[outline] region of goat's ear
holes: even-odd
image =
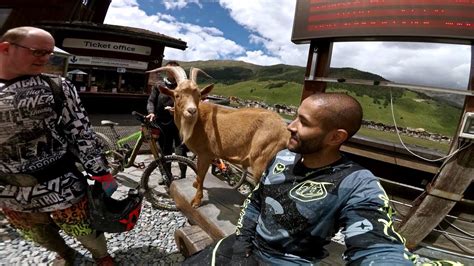
[[[208,93],[209,94],[212,89],[213,89],[214,85],[215,84],[212,84],[208,85],[202,89],[201,88],[200,94],[201,92],[201,98],[205,97]]]
[[[172,90],[169,89],[164,86],[159,85],[159,87],[158,87],[160,92],[166,95],[170,96],[174,98],[174,94]]]

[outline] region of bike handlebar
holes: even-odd
[[[160,126],[154,121],[149,121],[146,117],[146,116],[138,112],[134,111],[132,111],[132,115],[143,124],[144,124],[149,127],[161,129],[159,130],[162,131]]]
[[[133,110],[131,114],[136,117],[136,119],[143,123],[149,122],[148,120],[147,122],[146,116],[138,112],[134,111]]]

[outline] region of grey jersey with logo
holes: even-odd
[[[346,246],[345,259],[349,261],[354,261],[378,252],[391,252],[396,256],[402,256],[404,251],[403,238],[394,231],[391,220],[392,211],[388,203],[388,199],[377,179],[371,172],[344,157],[331,165],[317,169],[311,169],[304,166],[295,154],[287,150],[280,151],[263,176],[258,186],[244,203],[244,208],[239,219],[236,233],[238,241],[249,243],[256,248],[281,259],[286,257],[290,260],[295,256],[305,259],[309,262],[317,261],[327,256],[327,252],[324,247],[339,229],[343,228]]]
[[[63,79],[61,85],[64,92],[65,101],[60,120],[54,109],[54,99],[50,85],[42,75],[24,76],[11,80],[0,80],[0,173],[24,173],[43,178],[44,182],[32,187],[26,187],[6,186],[6,190],[0,191],[0,207],[4,207],[19,211],[50,211],[67,208],[76,202],[84,195],[86,180],[75,166],[72,158],[66,158],[67,150],[73,150],[77,158],[82,164],[88,173],[92,175],[102,175],[108,172],[101,148],[97,141],[85,111],[72,84]]]

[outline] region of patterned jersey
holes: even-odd
[[[396,233],[392,225],[392,211],[388,203],[388,198],[377,179],[371,172],[344,157],[331,165],[317,169],[306,168],[295,154],[287,150],[279,152],[257,187],[244,203],[244,207],[237,225],[237,240],[242,242],[242,245],[255,248],[276,257],[291,260],[296,256],[311,263],[320,260],[328,255],[324,247],[339,229],[343,228],[346,246],[345,259],[351,262],[382,252],[389,254],[389,257],[397,257],[404,261],[404,239]]]
[[[63,79],[61,85],[64,92],[65,101],[63,105],[61,117],[56,113],[52,89],[44,76],[40,75],[19,77],[12,80],[0,80],[0,173],[20,173],[31,174],[41,181],[38,185],[31,187],[6,186],[6,190],[0,191],[0,207],[5,207],[19,211],[50,211],[67,208],[78,201],[84,195],[86,180],[76,168],[74,162],[76,156],[90,175],[103,175],[107,173],[108,169],[102,155],[102,152],[74,86],[69,82]],[[72,151],[75,156],[69,156]]]

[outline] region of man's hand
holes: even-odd
[[[151,114],[148,114],[145,118],[149,120],[150,121],[154,121],[156,117],[154,113],[149,113]]]
[[[106,195],[110,197],[116,190],[118,186],[118,185],[114,177],[109,173],[110,174],[108,174],[101,176],[92,176],[91,178],[101,183],[102,187],[102,188],[106,194]]]

